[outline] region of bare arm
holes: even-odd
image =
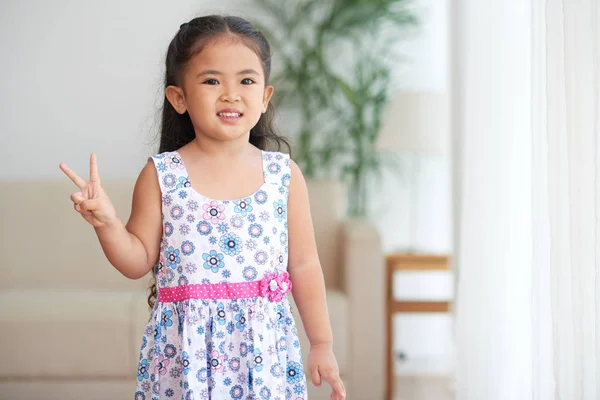
[[[291,181],[289,190],[288,211],[289,253],[289,264],[288,268],[293,288],[292,292],[305,328],[308,337],[312,346],[317,345],[331,345],[333,341],[326,300],[324,279],[318,255],[310,209],[309,198],[305,181],[300,170],[296,164],[292,161],[291,170]]]
[[[95,229],[103,250],[110,263],[125,276],[132,279],[137,279],[146,275],[154,265],[158,257],[162,232],[161,215],[161,195],[155,168],[150,161],[142,170],[135,185],[132,203],[132,212],[126,225],[118,218],[115,225],[102,227]]]
[[[309,197],[305,181],[298,166],[292,161],[291,168],[291,181],[289,190],[288,211],[289,261],[288,269],[292,283],[292,292],[311,345],[308,360],[308,371],[312,381],[316,386],[320,386],[323,380],[327,381],[332,387],[332,392],[330,398],[334,400],[345,399],[345,388],[339,376],[339,368],[333,352],[333,339],[327,306],[324,279],[318,255],[310,209]]]
[[[117,216],[112,203],[102,188],[98,171],[96,157],[93,153],[90,158],[90,180],[86,182],[67,166],[63,163],[59,166],[81,190],[71,195],[75,210],[79,212],[85,220],[94,227],[102,248],[109,262],[126,277],[133,279],[141,278],[150,271],[158,257],[162,230],[161,219],[161,197],[156,172],[151,161],[144,167],[136,183],[133,198],[132,211],[129,221],[126,226]]]

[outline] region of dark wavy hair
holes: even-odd
[[[240,17],[230,16],[211,15],[195,18],[188,22],[181,25],[179,30],[168,46],[165,64],[166,69],[164,83],[165,90],[170,85],[181,86],[185,69],[191,58],[198,54],[218,37],[222,35],[234,35],[240,38],[245,45],[255,52],[261,61],[265,76],[265,85],[268,82],[271,70],[271,48],[265,36],[248,21]],[[194,140],[196,136],[191,119],[188,113],[178,114],[165,95],[162,108],[162,115],[160,127],[160,136],[159,153],[176,150]],[[269,103],[267,110],[260,118],[257,124],[251,129],[249,142],[260,149],[292,152],[288,141],[278,133],[274,123],[275,111],[273,105]],[[148,304],[153,307],[157,299],[156,271],[158,263],[153,269],[153,278],[149,289]]]

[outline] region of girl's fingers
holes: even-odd
[[[100,203],[97,199],[87,199],[89,200],[85,200],[80,203],[81,209],[85,211],[94,211],[98,210]]]
[[[86,186],[86,182],[79,175],[69,168],[66,164],[62,163],[59,166],[60,168],[73,182],[76,185],[81,189],[82,189]]]
[[[319,387],[321,384],[321,378],[317,368],[314,368],[310,373],[313,384],[317,387]]]
[[[95,183],[100,184],[100,179],[97,160],[97,157],[95,153],[92,153],[90,157],[90,182],[94,182]]]
[[[72,194],[71,193],[70,199],[76,204],[78,204],[85,200],[84,196],[83,196],[82,192],[77,192]]]

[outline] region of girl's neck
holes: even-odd
[[[189,144],[190,150],[201,153],[208,156],[215,157],[228,157],[237,156],[257,150],[249,142],[249,137],[245,136],[237,139],[226,141],[219,141],[206,137],[195,136],[197,137]]]

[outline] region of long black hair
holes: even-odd
[[[248,21],[240,17],[230,16],[211,15],[195,18],[188,22],[181,25],[179,30],[168,46],[165,64],[166,68],[164,83],[165,90],[169,85],[182,86],[183,75],[188,62],[208,44],[219,36],[229,34],[238,36],[249,48],[255,52],[261,61],[264,70],[266,86],[271,72],[271,49],[266,37]],[[178,114],[165,95],[162,108],[162,115],[160,127],[160,136],[159,153],[176,150],[195,139],[195,132],[189,113]],[[288,141],[276,131],[274,121],[275,113],[273,105],[269,103],[266,112],[262,114],[257,124],[251,129],[249,142],[261,150],[271,150],[291,152],[291,147]],[[157,299],[156,270],[155,266],[148,299],[149,306],[153,307]]]

